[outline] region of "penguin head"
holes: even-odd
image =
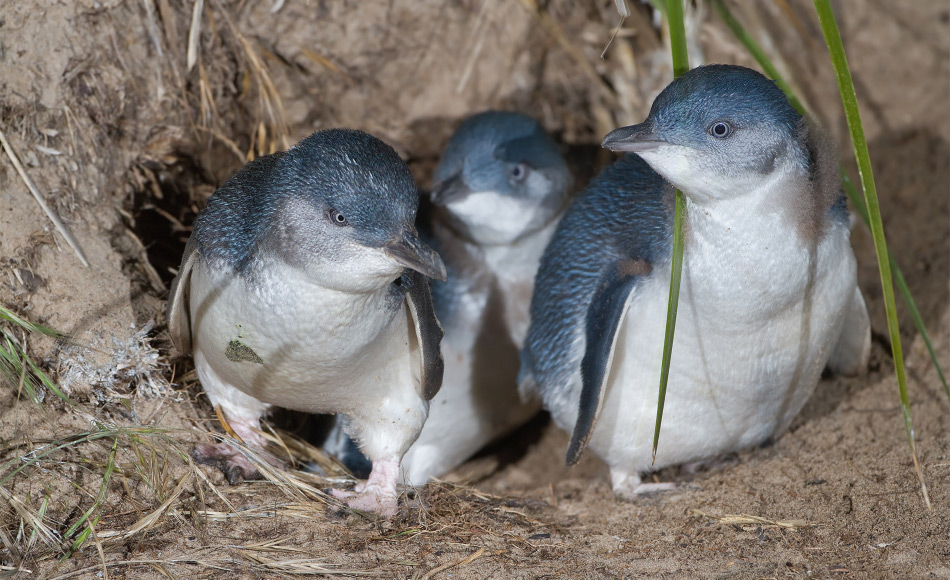
[[[697,202],[733,197],[767,183],[777,171],[786,171],[795,166],[807,172],[808,158],[807,148],[800,140],[802,119],[778,86],[760,73],[744,67],[728,65],[708,65],[691,70],[675,80],[658,95],[644,123],[614,130],[604,138],[602,145],[610,150],[633,152],[639,155],[656,171]]]
[[[470,117],[453,134],[436,169],[432,200],[435,205],[444,207],[449,219],[461,233],[476,243],[486,245],[509,244],[549,223],[564,207],[572,182],[571,176],[557,146],[536,121],[525,115],[511,112],[489,111]]]
[[[408,268],[433,278],[444,280],[446,275],[444,264],[438,254],[420,241],[414,224],[419,200],[416,184],[406,165],[392,148],[373,136],[357,130],[333,129],[315,133],[300,142],[282,156],[271,173],[275,182],[271,186],[276,193],[275,216],[267,238],[267,247],[284,261],[308,271],[324,286],[350,290],[370,289],[397,278]]]

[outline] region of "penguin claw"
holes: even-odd
[[[382,489],[376,487],[369,489],[348,491],[344,490],[332,489],[329,493],[334,497],[339,499],[352,509],[375,513],[382,517],[388,518],[394,516],[397,511],[397,498],[395,493],[389,493]]]
[[[632,501],[655,493],[673,491],[678,488],[677,484],[672,482],[648,483],[643,483],[638,473],[621,470],[612,469],[611,473],[612,485],[614,493],[620,498],[628,501]]]
[[[212,466],[217,468],[225,475],[230,485],[235,485],[250,479],[258,479],[262,477],[260,472],[247,458],[232,447],[224,443],[216,444],[203,444],[196,446],[191,457],[198,463]]]
[[[394,516],[397,510],[397,501],[396,484],[399,465],[399,460],[373,460],[373,468],[368,479],[357,484],[352,491],[348,491],[333,489],[330,494],[343,501],[350,507],[358,510],[372,512],[387,518]]]

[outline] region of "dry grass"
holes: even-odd
[[[0,451],[0,497],[7,507],[0,532],[7,550],[16,562],[41,562],[64,558],[88,547],[91,539],[98,551],[111,554],[117,546],[147,538],[189,522],[194,527],[225,519],[274,517],[278,515],[311,519],[322,516],[328,505],[340,511],[346,508],[321,490],[332,481],[307,473],[275,469],[265,457],[224,435],[177,428],[105,424],[97,421],[93,429],[54,439],[27,439],[9,442]],[[201,436],[225,440],[242,451],[263,475],[264,481],[248,485],[266,485],[287,499],[263,508],[242,508],[229,499],[234,489],[222,490],[191,457],[190,449]],[[295,438],[281,447],[300,451],[292,459],[305,464],[320,456],[323,470],[332,474],[333,483],[348,481],[345,472],[333,470],[334,462]],[[276,569],[282,566],[319,573],[327,573],[319,562],[307,560],[282,562],[252,555],[266,547],[248,545],[245,554],[262,569]]]
[[[761,527],[774,527],[795,530],[813,526],[803,520],[798,519],[790,520],[774,520],[767,518],[746,514],[730,514],[720,515],[710,514],[701,510],[694,509],[691,514],[710,519],[722,525],[737,526],[743,527],[750,526],[754,528]]]
[[[412,544],[433,541],[471,551],[467,556],[420,573],[425,579],[453,567],[462,567],[485,555],[503,556],[515,540],[527,551],[536,551],[529,538],[548,538],[558,528],[550,506],[540,501],[496,497],[463,485],[435,482],[420,490],[405,490],[399,514],[388,522],[348,508],[324,492],[326,488],[355,482],[335,461],[301,439],[283,432],[269,433],[276,455],[297,465],[316,464],[323,475],[272,467],[275,457],[266,457],[223,434],[193,429],[96,423],[93,429],[54,439],[27,439],[11,442],[0,450],[0,511],[4,524],[0,528],[8,571],[42,570],[61,579],[117,569],[147,567],[173,578],[189,574],[188,570],[252,570],[259,574],[298,575],[375,575],[374,568],[339,567],[303,548],[299,536],[269,536],[265,539],[231,543],[223,537],[183,557],[147,559],[122,559],[126,546],[159,542],[169,534],[221,535],[221,530],[256,527],[266,520],[295,528],[318,521],[342,527],[341,550],[357,552],[372,544]],[[190,455],[191,446],[207,436],[233,444],[262,472],[262,480],[235,486],[220,486],[221,475],[195,464]],[[98,564],[67,571],[72,554],[97,554]],[[405,558],[395,557],[388,564],[399,566]],[[75,410],[58,409],[65,414],[77,414]],[[367,523],[376,533],[362,531]],[[208,526],[220,526],[215,533]]]
[[[253,450],[226,434],[195,427],[188,429],[168,416],[196,417],[202,413],[184,395],[196,388],[192,371],[184,375],[185,390],[156,399],[138,396],[120,397],[121,385],[109,383],[109,396],[82,400],[33,398],[19,404],[28,429],[20,429],[21,437],[7,442],[0,449],[0,540],[3,546],[5,571],[27,575],[38,569],[58,578],[78,577],[99,572],[106,578],[110,569],[149,568],[168,577],[179,577],[191,570],[252,570],[260,574],[374,576],[374,570],[335,566],[300,547],[299,539],[287,537],[227,544],[229,557],[222,557],[211,545],[181,558],[125,559],[119,557],[127,545],[144,545],[187,528],[206,535],[210,526],[272,521],[324,522],[343,516],[345,521],[369,523],[378,533],[341,539],[344,549],[359,550],[370,544],[414,541],[425,537],[474,550],[467,557],[433,568],[420,577],[429,578],[450,568],[465,566],[485,554],[501,555],[514,529],[524,538],[553,527],[538,516],[549,508],[544,502],[503,499],[461,485],[436,482],[419,491],[406,490],[400,514],[388,523],[347,507],[324,491],[327,487],[352,485],[355,481],[337,461],[299,437],[281,430],[265,432],[273,455]],[[209,438],[229,443],[247,457],[262,474],[262,480],[232,487],[219,485],[222,475],[194,463],[189,450],[198,442]],[[98,564],[64,572],[73,554],[96,553]],[[279,462],[291,466],[307,466],[321,474],[273,467]],[[65,429],[85,424],[93,426],[62,435]],[[145,385],[148,378],[128,377],[127,389],[137,379]],[[40,432],[59,433],[57,437],[40,438]],[[263,504],[248,502],[248,498],[267,498]],[[96,401],[104,401],[105,409],[96,409]],[[161,368],[176,369],[165,362]]]

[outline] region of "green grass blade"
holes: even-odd
[[[24,355],[24,358],[30,368],[32,373],[45,387],[51,391],[58,397],[65,402],[72,405],[73,403],[66,393],[61,390],[34,362],[30,357]]]
[[[676,190],[675,197],[674,230],[670,289],[658,396],[657,413],[652,449],[652,458],[655,463],[667,388],[678,305],[684,248],[683,225],[686,209],[685,200],[681,191]],[[666,0],[666,14],[669,27],[674,77],[678,77],[689,70],[683,14],[682,0]]]
[[[948,398],[950,398],[950,389],[942,369],[938,362],[936,354],[929,336],[924,326],[924,322],[915,301],[913,299],[908,285],[901,271],[898,267],[893,257],[889,256],[890,265],[893,271],[895,282],[906,303],[908,310],[915,325],[919,330],[943,387]]]
[[[40,508],[37,512],[37,519],[41,522],[46,518],[46,514],[50,503],[51,497],[48,491],[42,500]],[[39,537],[39,531],[34,527],[27,544],[31,549],[34,546]]]
[[[6,320],[16,325],[21,327],[30,332],[36,332],[55,337],[60,337],[63,335],[57,331],[44,326],[29,321],[17,315],[3,306],[0,306],[0,320]]]
[[[666,12],[669,26],[674,77],[676,78],[689,71],[689,69],[685,31],[682,0],[667,0],[666,4],[667,8]]]
[[[98,493],[96,499],[93,504],[64,534],[64,538],[69,538],[81,526],[89,520],[90,516],[97,510],[105,499],[108,490],[108,486],[114,470],[119,437],[116,435],[113,439],[113,444],[110,453],[105,471],[102,477],[102,482]],[[72,552],[76,551],[84,542],[91,532],[91,527],[88,523],[73,543],[67,556]],[[92,521],[93,527],[98,520],[98,515]]]
[[[69,405],[73,405],[71,399],[45,374],[20,345],[16,343],[4,329],[0,327],[0,373],[17,386],[17,391],[25,390],[34,403],[41,403],[37,390],[40,386],[44,386]],[[34,323],[20,316],[0,305],[0,322],[5,321],[22,328],[29,333],[37,333],[57,338],[63,338],[64,334],[45,326]]]
[[[832,9],[828,0],[813,0],[835,71],[849,129],[869,215],[871,229],[878,260],[888,325],[905,427],[912,456],[923,496],[928,509],[932,509],[917,456],[906,379],[890,263],[870,160],[853,83],[844,48]]]
[[[34,377],[28,373],[28,365],[24,364],[24,354],[19,347],[7,333],[0,330],[0,336],[4,342],[0,346],[0,374],[16,389],[18,401],[24,390],[34,403],[40,403],[38,395],[34,387]]]
[[[672,259],[672,270],[662,363],[655,429],[652,450],[652,460],[655,462],[668,382],[674,333],[678,308],[678,300],[681,282],[682,263],[684,250],[683,229],[682,224],[686,209],[683,194],[677,189],[675,199],[674,232]]]
[[[785,93],[793,107],[802,114],[806,114],[806,110],[793,91],[791,87],[783,78],[764,51],[733,15],[723,0],[714,0],[714,6],[720,16],[736,37],[756,60],[763,70]],[[931,359],[946,394],[950,399],[950,389],[932,344],[931,338],[911,292],[897,263],[893,256],[888,257],[898,289],[911,315],[914,324],[925,343]],[[871,226],[866,203],[846,174],[842,169],[842,185],[849,198],[866,225]]]
[[[936,354],[928,331],[904,276],[893,256],[888,253],[888,260],[894,276],[894,280],[911,316],[913,322],[924,342],[947,397],[950,398],[950,388]],[[846,173],[842,172],[842,185],[849,198],[866,224],[870,225],[870,218],[867,205],[855,186]]]
[[[804,107],[792,90],[790,86],[784,79],[764,51],[734,16],[722,0],[714,0],[713,5],[722,20],[760,65],[767,76],[775,81],[787,96],[791,105],[800,113],[805,114]]]

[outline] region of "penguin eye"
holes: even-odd
[[[708,132],[713,136],[722,139],[727,137],[731,134],[733,130],[732,126],[728,123],[723,121],[719,121],[714,123],[709,127]]]
[[[510,171],[510,176],[513,181],[518,182],[523,180],[527,174],[527,169],[525,165],[520,163],[513,166]]]
[[[348,226],[348,219],[335,209],[331,209],[328,214],[331,222],[339,226]]]

